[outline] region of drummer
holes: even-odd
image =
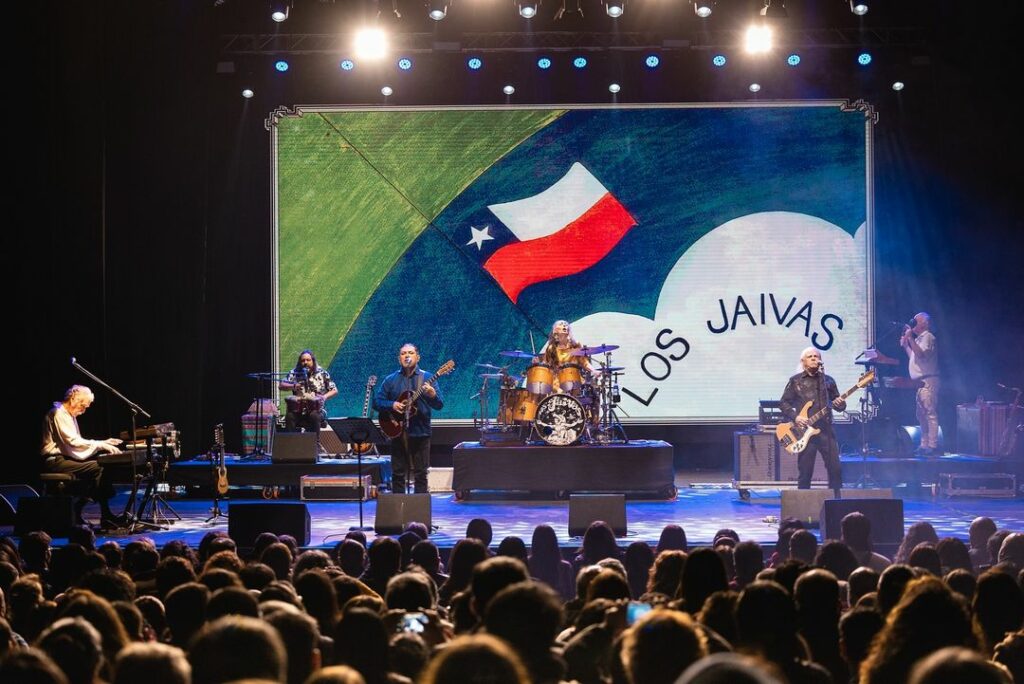
[[[327,370],[319,366],[313,353],[309,348],[300,353],[295,366],[279,385],[280,390],[292,391],[292,397],[287,397],[286,430],[293,431],[303,428],[309,430],[318,430],[326,424],[325,401],[338,394],[337,386],[332,380]]]
[[[582,349],[582,345],[572,337],[571,328],[569,322],[565,320],[556,320],[552,326],[551,332],[546,343],[542,349],[537,362],[541,360],[556,370],[556,376],[553,381],[553,390],[557,393],[562,392],[557,376],[557,369],[561,366],[567,364],[578,364],[586,376],[591,370],[588,356],[573,355],[574,350]]]

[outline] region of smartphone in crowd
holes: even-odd
[[[627,607],[626,620],[628,626],[632,626],[640,617],[652,610],[651,604],[638,601],[630,601]]]
[[[423,633],[425,626],[428,622],[428,618],[423,612],[410,612],[403,615],[401,623],[401,631],[416,633],[418,634]]]

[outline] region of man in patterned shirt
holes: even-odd
[[[301,428],[318,431],[326,422],[325,401],[339,393],[327,370],[319,366],[312,351],[307,349],[301,352],[295,366],[284,381],[279,384],[280,389],[291,391],[293,395],[286,398],[287,409],[286,414],[286,429],[291,432]]]

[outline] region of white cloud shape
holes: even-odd
[[[622,407],[631,417],[686,420],[745,419],[756,415],[759,399],[779,399],[788,378],[796,371],[801,351],[815,341],[821,346],[832,343],[822,354],[828,374],[835,378],[842,392],[854,383],[863,368],[852,363],[867,344],[867,258],[864,224],[853,237],[837,226],[814,216],[789,212],[762,212],[733,219],[707,233],[682,255],[663,282],[654,320],[618,312],[599,312],[573,322],[573,336],[588,345],[619,344],[612,363],[627,369],[620,385],[646,400],[657,389],[648,406],[624,393]],[[723,328],[722,302],[728,317],[728,330],[715,334],[708,327]],[[684,338],[690,349],[680,361],[686,346],[674,338]]]

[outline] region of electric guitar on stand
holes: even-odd
[[[367,418],[368,414],[370,399],[373,388],[377,381],[377,375],[370,375],[366,385],[362,417]],[[374,444],[367,442],[365,443],[350,443],[349,446],[350,453],[359,453],[364,454],[373,449]]]
[[[396,401],[404,404],[407,409],[403,412],[398,412],[391,410],[379,413],[379,421],[382,432],[388,437],[392,439],[399,437],[408,427],[409,421],[418,411],[416,403],[427,386],[435,383],[437,379],[452,372],[456,363],[452,360],[448,360],[435,372],[433,376],[414,392],[410,390],[403,392]]]
[[[831,402],[810,417],[807,414],[814,402],[808,401],[797,416],[806,419],[808,425],[804,428],[798,427],[795,422],[788,422],[777,425],[775,431],[777,438],[785,450],[794,455],[803,451],[812,437],[820,433],[820,429],[813,427],[818,420],[825,416],[831,407]],[[873,382],[875,377],[875,370],[873,369],[861,375],[856,384],[838,397],[839,400],[844,400],[858,390],[865,387]]]

